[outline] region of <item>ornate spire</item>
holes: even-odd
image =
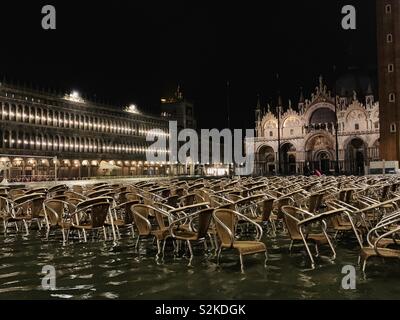
[[[257,94],[257,110],[261,110],[260,96],[261,95]]]
[[[280,92],[278,92],[278,107],[282,107],[282,98],[280,94]]]
[[[300,87],[300,94],[299,103],[304,103],[305,100],[304,99],[303,89],[304,88]]]
[[[366,95],[373,95],[372,86],[370,81],[367,89]]]
[[[321,74],[319,77],[319,83],[320,91],[324,90],[323,89],[323,78]]]

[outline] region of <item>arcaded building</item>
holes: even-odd
[[[290,104],[284,107],[280,101],[277,106],[269,106],[263,111],[259,103],[256,109],[256,139],[246,141],[254,144],[256,153],[255,175],[266,175],[278,173],[287,174],[302,174],[317,169],[326,174],[335,173],[336,161],[336,138],[337,136],[338,164],[341,173],[354,174],[363,174],[368,167],[370,161],[379,160],[379,139],[380,135],[379,112],[379,104],[375,99],[370,85],[366,91],[362,102],[354,91],[351,95],[333,96],[324,83],[321,77],[317,86],[309,99],[304,99],[302,93],[296,108]]]
[[[168,119],[141,113],[135,106],[121,107],[105,105],[84,100],[77,92],[66,95],[31,90],[2,83],[0,89],[0,165],[10,167],[9,178],[14,179],[41,179],[54,178],[56,170],[59,179],[73,179],[112,175],[119,176],[162,175],[172,173],[176,174],[177,165],[173,168],[169,163],[151,163],[146,161],[146,149],[149,144],[146,140],[146,134],[149,130],[157,128],[168,134]]]

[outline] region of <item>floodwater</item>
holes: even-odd
[[[269,262],[264,269],[264,254],[245,257],[245,274],[241,274],[238,256],[233,251],[223,251],[220,267],[212,255],[205,256],[203,244],[196,247],[192,268],[187,266],[188,259],[182,254],[174,257],[172,245],[167,245],[164,261],[155,261],[155,247],[151,240],[141,242],[139,254],[134,247],[135,241],[127,234],[116,246],[112,242],[92,241],[85,243],[75,241],[63,247],[59,233],[50,237],[49,241],[44,240],[44,236],[38,231],[32,230],[29,236],[8,234],[6,240],[1,232],[0,239],[0,299],[396,299],[400,298],[400,274],[399,261],[376,259],[370,259],[365,276],[357,266],[357,261],[359,249],[352,239],[341,239],[336,243],[337,257],[334,262],[328,259],[329,251],[321,249],[321,257],[316,260],[317,264],[316,269],[311,270],[308,258],[301,245],[294,248],[291,255],[288,250],[289,240],[285,233],[279,233],[276,237],[263,236],[269,250]],[[342,289],[342,268],[346,265],[354,265],[356,269],[356,290],[346,290]],[[55,266],[56,274],[56,289],[48,291],[42,288],[42,268],[47,265]]]

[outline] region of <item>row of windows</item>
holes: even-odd
[[[340,123],[339,126],[339,130],[345,131],[344,130],[345,123]],[[379,123],[378,121],[374,123],[374,129],[379,129]],[[355,131],[361,130],[359,124],[355,124]],[[273,131],[269,131],[269,137],[273,137],[274,136],[274,132]],[[294,134],[294,129],[290,129],[290,135],[293,136]],[[372,127],[372,121],[371,123],[371,129]]]
[[[148,131],[154,128],[150,125],[125,121],[119,121],[102,118],[94,116],[78,115],[74,113],[56,111],[29,106],[10,104],[6,102],[1,104],[1,109],[0,120],[19,122],[38,125],[54,126],[60,128],[66,128],[90,131],[98,132],[122,134],[130,134],[142,136],[145,136]]]
[[[145,154],[148,148],[145,143],[136,143],[116,142],[106,141],[102,139],[77,137],[52,136],[40,134],[40,135],[22,132],[8,131],[0,132],[0,148],[9,149],[34,150],[42,151],[65,152],[70,152],[97,153],[101,152],[105,153],[128,154]],[[166,150],[152,150],[161,153],[166,153]]]

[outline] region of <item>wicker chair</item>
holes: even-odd
[[[266,258],[265,261],[265,266],[268,258],[266,246],[263,242],[260,242],[263,232],[261,227],[246,216],[232,210],[226,209],[218,209],[214,211],[213,216],[217,232],[220,242],[217,258],[217,262],[219,263],[220,256],[223,249],[235,249],[239,254],[242,274],[244,271],[243,256],[245,256],[260,253],[265,253]],[[236,231],[239,219],[244,220],[255,226],[257,233],[255,241],[249,241],[237,240]]]
[[[190,252],[190,257],[188,266],[192,266],[191,265],[193,258],[193,251],[192,247],[191,242],[198,242],[200,241],[206,243],[206,242],[214,208],[209,208],[190,214],[187,216],[174,221],[169,225],[169,230],[173,238],[177,240],[186,241],[188,247]],[[191,225],[188,231],[187,228],[180,228],[180,225],[186,225],[188,223]],[[194,226],[196,221],[198,225]]]
[[[337,215],[339,215],[344,212],[344,209],[338,209],[316,215],[314,215],[302,209],[291,206],[285,206],[281,208],[284,215],[284,221],[290,237],[291,241],[289,248],[290,252],[295,242],[303,242],[304,245],[311,261],[311,265],[314,270],[315,266],[315,262],[307,242],[314,243],[317,257],[319,254],[319,246],[328,244],[333,254],[332,259],[336,259],[336,252],[327,233],[327,226],[325,220],[328,220]],[[319,224],[322,232],[317,234],[311,232],[310,226],[317,223]]]
[[[45,200],[43,204],[46,222],[46,226],[47,230],[46,235],[46,240],[48,240],[49,236],[51,230],[61,230],[63,238],[63,244],[67,243],[71,224],[71,214],[76,211],[76,207],[72,204],[68,202],[60,200],[51,199],[49,200]]]
[[[81,231],[83,235],[84,242],[87,242],[87,233],[91,232],[94,237],[94,231],[103,231],[104,240],[107,240],[106,227],[106,220],[109,216],[109,211],[111,206],[111,202],[101,201],[97,201],[99,202],[88,203],[80,207],[78,206],[75,212],[71,214],[71,222],[70,230],[76,230]]]

